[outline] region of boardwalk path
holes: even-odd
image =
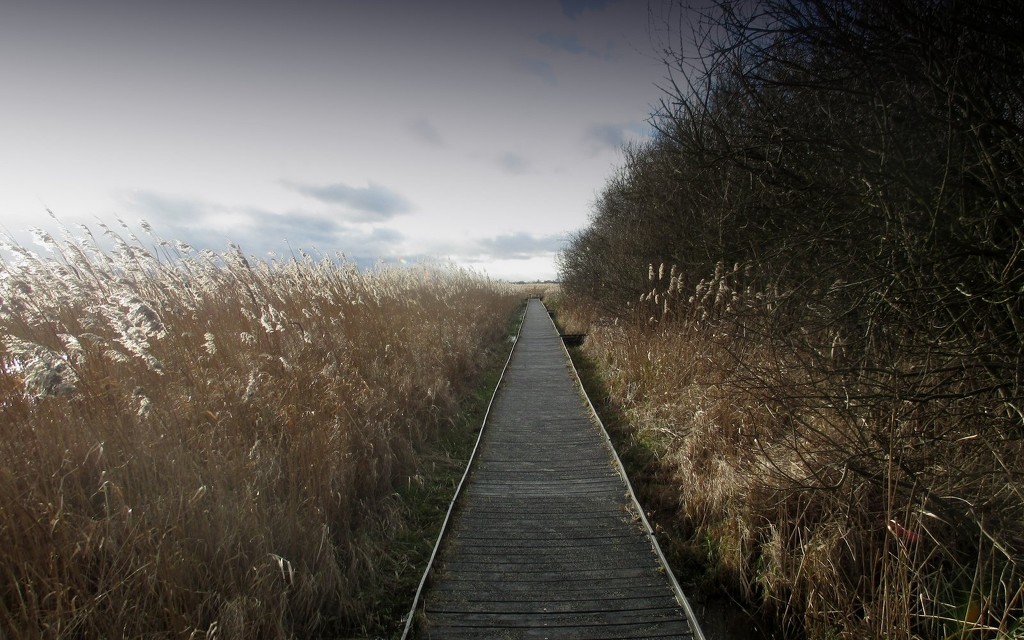
[[[600,426],[596,423],[580,390],[557,333],[540,301],[531,299],[523,328],[486,423],[484,435],[424,596],[419,637],[434,639],[481,638],[618,638],[693,637],[684,609],[685,598],[675,593],[672,580],[663,567],[642,522],[633,515],[635,507]]]

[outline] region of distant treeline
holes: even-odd
[[[917,541],[925,530],[937,551],[913,550],[904,560],[918,575],[943,573],[927,563],[941,557],[950,569],[934,585],[954,583],[976,595],[946,598],[973,606],[965,615],[914,604],[912,613],[1006,630],[1021,610],[1021,572],[1024,559],[1024,470],[1020,458],[1024,419],[1024,3],[1011,0],[770,0],[753,3],[721,1],[704,10],[677,8],[659,32],[669,76],[661,106],[652,116],[654,139],[626,147],[624,164],[598,197],[589,226],[571,237],[560,263],[563,296],[578,309],[660,336],[690,332],[695,340],[733,339],[717,379],[763,409],[806,472],[789,490],[853,495],[860,483],[875,489],[879,502],[860,500],[856,509],[880,508],[879,532],[864,524],[871,545],[849,548],[876,554],[877,565],[858,556],[841,567],[850,595],[849,620],[868,618],[872,590],[892,577],[880,555],[896,553],[879,541],[915,522],[918,532],[898,539]],[[761,476],[777,475],[776,490],[795,472],[772,469],[768,434],[744,442],[768,460]],[[904,596],[938,603],[940,586],[928,589],[905,582]],[[757,556],[757,518],[752,518],[747,558]],[[811,532],[826,516],[801,511]],[[757,436],[757,429],[746,425],[742,438]],[[846,525],[857,520],[846,503]],[[914,622],[905,633],[925,633]]]

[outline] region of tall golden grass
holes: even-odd
[[[361,271],[345,260],[301,255],[283,262],[248,259],[236,245],[221,254],[103,228],[103,244],[85,227],[56,239],[40,231],[41,254],[7,241],[0,281],[0,636],[274,638],[335,636],[365,632],[390,579],[380,558],[402,552],[390,547],[402,526],[396,490],[416,481],[418,451],[454,421],[459,399],[472,385],[487,350],[499,344],[519,296],[502,286],[456,268],[422,267]]]
[[[619,320],[605,323],[591,305],[569,299],[561,301],[558,316],[570,331],[590,331],[583,352],[598,368],[615,407],[623,413],[633,439],[653,448],[663,474],[673,478],[679,520],[727,583],[800,638],[1024,638],[1024,564],[1024,443],[997,398],[962,393],[948,371],[918,374],[928,368],[897,354],[883,371],[863,370],[858,377],[833,374],[845,370],[843,337],[809,324],[793,325],[798,341],[780,331],[779,317],[787,292],[755,289],[744,270],[722,266],[692,291],[683,291],[675,270],[650,267],[651,289]],[[886,377],[901,374],[920,389],[946,389],[948,396],[880,397],[871,390],[894,388]]]

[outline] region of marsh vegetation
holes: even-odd
[[[398,621],[383,618],[403,613],[421,570],[415,556],[429,550],[434,533],[420,529],[424,495],[435,493],[443,516],[445,490],[431,490],[437,468],[451,463],[442,449],[460,420],[460,403],[477,387],[479,374],[497,351],[507,354],[506,325],[521,296],[509,288],[453,267],[358,269],[342,257],[300,255],[281,261],[247,258],[237,246],[220,254],[104,228],[99,240],[84,227],[57,239],[39,231],[40,253],[6,242],[0,273],[0,635],[7,637],[156,637],[261,638],[314,637],[379,633]]]

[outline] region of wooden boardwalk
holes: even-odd
[[[541,301],[529,301],[525,322],[488,415],[479,446],[428,575],[414,634],[427,639],[490,638],[703,638],[690,624],[688,604],[666,567],[620,471],[620,465],[582,392],[558,335]]]

